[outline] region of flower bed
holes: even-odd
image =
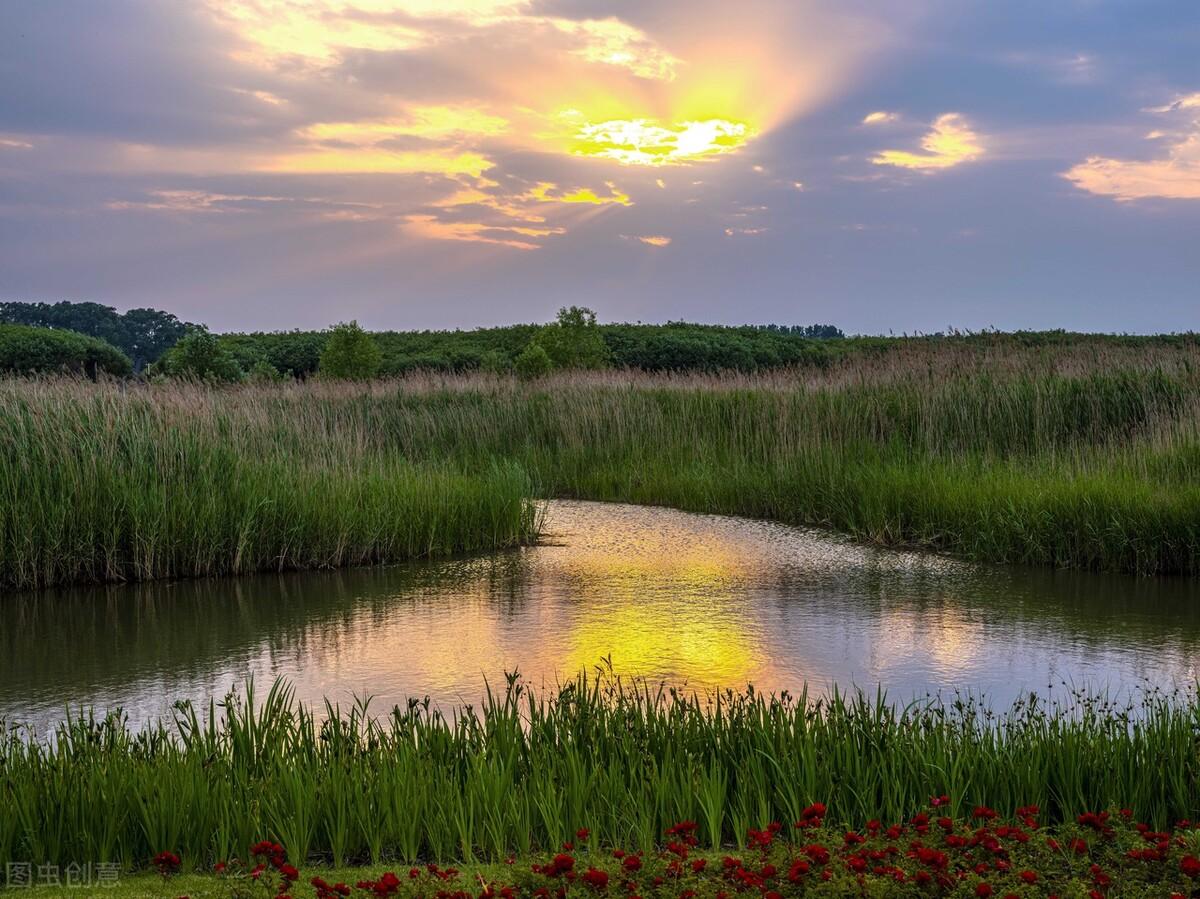
[[[791,827],[777,822],[749,831],[741,851],[715,852],[700,850],[697,823],[683,821],[666,830],[661,848],[653,852],[601,848],[588,830],[582,829],[555,854],[485,866],[445,867],[431,863],[345,881],[319,876],[302,877],[278,844],[266,842],[253,847],[249,864],[223,863],[217,869],[229,896],[299,897],[403,897],[407,899],[565,899],[569,896],[623,899],[779,899],[808,895],[850,896],[1051,897],[1200,896],[1200,826],[1183,821],[1163,832],[1136,821],[1129,810],[1081,814],[1074,823],[1042,828],[1037,807],[1027,806],[1007,820],[985,806],[955,820],[944,813],[947,797],[935,797],[927,808],[902,823],[869,822],[863,829],[847,831],[827,824],[827,809],[819,803],[809,806]]]

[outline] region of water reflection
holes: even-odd
[[[619,505],[557,502],[550,504],[548,545],[492,557],[437,564],[6,596],[0,604],[0,716],[44,726],[61,717],[66,704],[122,705],[135,721],[166,714],[172,698],[221,696],[235,682],[288,676],[304,701],[372,694],[380,707],[425,694],[445,705],[477,701],[484,683],[518,667],[534,684],[550,684],[608,656],[619,672],[636,673],[703,690],[752,683],[764,690],[884,685],[895,698],[956,689],[983,691],[1004,705],[1022,691],[1070,683],[1121,690],[1140,685],[1189,685],[1200,637],[1200,581],[1156,580],[967,565],[933,556],[865,549],[823,534],[759,522]]]

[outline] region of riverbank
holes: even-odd
[[[538,529],[530,479],[517,465],[497,459],[465,469],[435,453],[415,458],[403,446],[378,437],[361,402],[350,395],[334,400],[293,390],[222,390],[205,386],[101,384],[69,380],[0,382],[0,586],[27,589],[66,584],[196,577],[383,563],[504,549],[533,541]]]
[[[906,822],[930,796],[946,796],[940,813],[961,819],[982,805],[1010,817],[1022,806],[1037,805],[1042,824],[1069,824],[1083,813],[1122,807],[1157,831],[1200,812],[1194,732],[1200,706],[1195,696],[1148,694],[1125,706],[1082,694],[1055,706],[1032,697],[997,711],[965,699],[896,706],[881,696],[850,695],[818,701],[727,692],[706,701],[643,683],[579,679],[551,696],[535,697],[514,677],[506,689],[447,716],[418,701],[376,719],[360,707],[342,711],[328,705],[319,715],[294,703],[286,686],[206,709],[179,708],[174,724],[132,732],[119,717],[74,719],[40,741],[12,731],[0,745],[8,813],[0,817],[0,864],[23,860],[64,865],[83,859],[104,860],[128,871],[169,850],[200,869],[237,856],[263,838],[279,841],[293,860],[325,859],[334,866],[386,859],[473,862],[554,850],[586,827],[597,845],[652,852],[674,822],[696,821],[695,838],[705,848],[746,847],[748,831],[771,821],[796,821],[813,802],[829,807],[829,822],[860,829],[872,821]]]
[[[828,528],[877,544],[927,548],[971,559],[1157,575],[1200,572],[1200,351],[1186,342],[1177,346],[979,347],[928,344],[848,358],[826,369],[755,376],[655,376],[627,373],[567,374],[527,383],[506,377],[421,375],[363,385],[316,382],[233,387],[8,380],[0,388],[0,581],[12,587],[364,564],[514,546],[535,539],[533,496],[612,500],[756,517]]]

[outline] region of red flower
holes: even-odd
[[[573,871],[575,860],[569,855],[561,853],[554,857],[550,863],[542,868],[542,873],[549,877],[563,875]]]
[[[1200,860],[1191,855],[1185,855],[1181,861],[1180,866],[1181,872],[1188,877],[1193,879],[1200,878]]]
[[[642,861],[640,857],[636,855],[631,855],[624,858],[622,865],[625,870],[631,872],[636,872],[642,868]]]
[[[576,832],[576,838],[582,841],[586,841],[589,838],[590,832],[587,828],[579,828]]]
[[[609,876],[606,872],[598,870],[593,867],[589,867],[580,878],[586,883],[594,889],[600,891],[607,888],[609,881]]]
[[[981,897],[981,899],[985,899],[993,895],[993,888],[987,882],[982,882],[977,885],[974,892],[977,897]]]
[[[181,864],[179,856],[172,852],[164,851],[157,854],[153,860],[153,865],[164,878],[178,872]]]
[[[1024,870],[1019,873],[1020,880],[1027,884],[1033,884],[1037,882],[1038,878],[1037,873],[1031,870]]]

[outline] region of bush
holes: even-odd
[[[513,371],[513,364],[511,360],[498,350],[488,350],[481,355],[478,367],[482,370],[487,372],[501,374]]]
[[[165,374],[172,377],[215,382],[236,382],[242,380],[244,373],[232,354],[219,337],[202,328],[196,328],[180,340],[153,368],[153,374]]]
[[[595,312],[584,307],[571,306],[559,310],[556,322],[543,328],[535,338],[536,343],[542,347],[555,367],[565,369],[596,369],[605,367],[610,363],[611,354],[596,321]]]
[[[282,380],[282,374],[269,362],[264,359],[260,359],[251,366],[247,374],[249,380],[254,383],[270,383]]]
[[[324,350],[320,357],[319,373],[333,378],[353,380],[369,380],[378,373],[382,362],[382,354],[374,338],[360,327],[356,321],[338,323],[332,328]]]
[[[193,326],[178,320],[173,314],[149,308],[132,309],[120,315],[113,307],[91,302],[78,303],[64,301],[53,304],[17,302],[0,303],[0,322],[67,330],[102,339],[131,357],[137,370],[157,360]]]
[[[515,370],[520,377],[529,380],[541,377],[549,373],[553,367],[553,363],[549,355],[543,347],[537,343],[530,343],[515,360]]]
[[[79,373],[94,377],[101,372],[116,375],[128,375],[132,370],[131,360],[117,349],[103,340],[69,331],[20,325],[0,325],[0,371],[25,373],[62,372]]]

